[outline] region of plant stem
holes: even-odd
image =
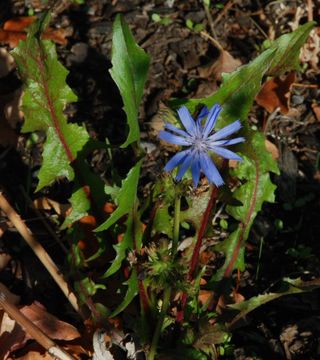
[[[154,360],[155,358],[157,348],[164,320],[170,303],[171,291],[171,287],[168,287],[164,292],[163,302],[160,315],[158,320],[154,334],[151,345],[150,351],[148,356],[148,360]]]
[[[156,353],[163,323],[170,304],[171,293],[172,291],[172,287],[167,287],[164,291],[162,308],[159,317],[153,337],[150,350],[148,357],[148,360],[154,360]],[[174,209],[174,214],[173,235],[171,253],[171,261],[174,262],[177,251],[179,239],[180,221],[180,217],[181,199],[180,195],[177,194],[175,198]]]
[[[174,221],[173,232],[172,249],[171,254],[172,260],[173,262],[177,251],[179,239],[180,221],[180,213],[181,203],[181,199],[180,195],[176,195],[174,207]]]
[[[196,268],[199,261],[200,251],[202,245],[202,241],[207,227],[212,210],[215,205],[217,199],[218,191],[216,187],[211,186],[211,192],[207,207],[203,215],[200,228],[198,234],[197,240],[194,248],[190,264],[188,276],[188,280],[189,282],[193,281]],[[184,313],[186,305],[187,299],[187,294],[183,293],[181,301],[181,310],[177,313],[177,317],[176,319],[177,323],[182,323],[184,318]]]

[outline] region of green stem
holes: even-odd
[[[148,360],[154,360],[157,351],[158,343],[160,338],[162,326],[170,304],[171,293],[172,291],[172,287],[167,287],[164,291],[162,308],[159,317],[153,337],[148,358]],[[178,244],[179,240],[180,220],[180,215],[181,199],[180,195],[176,195],[175,199],[174,210],[174,215],[173,234],[171,255],[171,259],[172,263],[175,259],[175,256],[177,252]]]
[[[154,360],[155,358],[156,353],[163,323],[168,309],[169,308],[171,293],[171,287],[168,287],[164,292],[163,302],[160,315],[157,324],[152,341],[150,351],[148,356],[148,360]]]
[[[173,262],[177,251],[179,239],[180,221],[180,213],[181,203],[181,199],[180,195],[176,195],[174,207],[174,221],[173,232],[172,249],[171,253],[172,259]]]

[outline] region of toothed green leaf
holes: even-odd
[[[26,40],[20,42],[12,53],[16,61],[19,73],[24,84],[24,93],[22,101],[22,108],[25,120],[22,130],[24,132],[44,131],[47,137],[44,144],[42,165],[38,174],[39,182],[36,190],[38,191],[44,187],[50,185],[59,177],[65,177],[70,181],[75,180],[75,170],[74,165],[79,154],[90,139],[85,128],[76,124],[68,123],[63,111],[67,104],[77,100],[77,96],[72,91],[66,82],[68,71],[58,60],[54,44],[50,41],[41,40],[41,35],[51,19],[48,13],[30,26]],[[78,219],[85,215],[90,207],[90,203],[83,189],[79,189],[73,197],[78,199],[73,204],[73,218]]]
[[[116,197],[118,205],[117,209],[115,210],[107,220],[96,229],[97,232],[101,231],[106,230],[115,223],[122,217],[130,212],[134,204],[136,197],[138,182],[140,173],[140,169],[142,161],[139,161],[129,172],[125,180],[122,181],[122,185]]]
[[[23,132],[30,132],[40,130],[46,131],[47,139],[44,145],[43,158],[43,164],[39,172],[39,182],[37,190],[51,184],[60,176],[66,177],[70,180],[74,180],[74,171],[71,165],[87,141],[89,137],[85,129],[75,124],[68,124],[63,111],[67,103],[78,100],[76,96],[66,83],[67,71],[58,60],[54,44],[49,41],[40,39],[41,33],[49,21],[49,15],[31,25],[26,41],[20,41],[18,47],[12,52],[17,64],[20,75],[24,83],[24,94],[22,102],[22,108],[25,118],[25,122],[22,129]]]

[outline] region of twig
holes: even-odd
[[[215,39],[217,37],[215,32],[213,20],[210,10],[209,6],[207,6],[204,2],[204,8],[209,24],[211,31],[212,34]]]
[[[311,21],[313,21],[313,4],[312,0],[307,0],[307,7],[308,19],[309,23]]]
[[[219,23],[223,16],[225,16],[225,15],[230,8],[234,5],[233,0],[229,0],[222,10],[217,16],[213,23],[214,27],[215,26]]]
[[[291,86],[296,87],[311,88],[318,88],[319,86],[320,85],[314,84],[310,84],[296,83],[292,83]]]
[[[34,205],[28,194],[26,192],[22,186],[20,188],[22,193],[29,205],[32,209],[38,216],[40,220],[45,227],[49,233],[59,245],[66,255],[67,253],[68,255],[68,251],[67,249],[60,239],[48,223],[44,217],[44,216]]]
[[[13,319],[35,340],[43,347],[44,347],[53,358],[61,360],[74,360],[76,359],[61,348],[45,334],[17,308],[14,304],[9,301],[9,291],[4,285],[0,283],[0,305],[9,316]]]
[[[3,193],[0,189],[0,209],[5,213],[8,218],[12,223],[20,234],[32,249],[33,251],[48,271],[57,284],[65,295],[74,309],[80,314],[80,309],[78,305],[76,296],[69,288],[67,283],[62,276],[59,270],[47,252],[32,234],[31,230],[28,228],[24,222],[8,202],[3,195]]]
[[[221,45],[216,39],[211,36],[205,31],[201,31],[200,34],[203,37],[207,40],[210,40],[213,44],[220,52],[223,51],[223,47]]]

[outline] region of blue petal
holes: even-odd
[[[241,127],[241,122],[238,120],[236,120],[236,121],[226,126],[218,131],[214,134],[209,137],[209,140],[213,141],[220,140],[238,131]]]
[[[200,157],[200,162],[202,170],[208,179],[210,183],[213,183],[218,187],[224,184],[224,182],[220,174],[215,165],[207,154],[201,154]]]
[[[223,158],[235,160],[242,161],[242,159],[240,156],[233,152],[227,149],[220,147],[214,146],[210,146],[210,150],[214,151],[217,154],[223,157]]]
[[[164,169],[166,172],[170,172],[172,170],[177,166],[181,164],[190,151],[191,150],[185,150],[177,153],[169,160]]]
[[[185,137],[189,137],[190,135],[183,130],[176,127],[170,123],[166,123],[165,125],[165,129],[169,130],[176,133],[177,134]]]
[[[182,106],[178,111],[178,113],[179,117],[185,128],[190,135],[194,135],[196,131],[196,125],[188,109],[184,106]]]
[[[218,116],[222,109],[220,105],[216,104],[210,109],[204,129],[203,134],[204,137],[207,137],[213,129],[217,120]]]
[[[245,141],[245,138],[243,137],[237,137],[239,138],[229,139],[221,140],[210,142],[210,146],[227,146],[237,144]]]
[[[200,122],[201,122],[203,118],[207,116],[209,112],[209,108],[208,110],[207,106],[203,106],[198,116],[197,121]]]
[[[193,158],[192,154],[187,154],[183,161],[182,165],[181,165],[177,175],[176,178],[177,181],[180,181],[183,176],[187,170],[190,166],[191,162],[192,162]]]
[[[178,145],[182,145],[186,146],[190,145],[190,141],[180,136],[172,134],[168,132],[162,130],[161,132],[160,130],[159,137],[160,139],[172,144]]]
[[[199,182],[200,174],[200,164],[199,160],[196,160],[194,159],[191,166],[192,177],[193,179],[194,185],[196,188]]]

